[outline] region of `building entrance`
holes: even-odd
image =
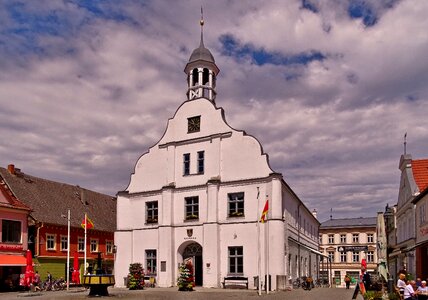
[[[183,255],[183,260],[190,259],[191,259],[194,269],[195,286],[202,286],[203,284],[203,271],[202,250],[202,246],[197,243],[192,243],[187,246],[184,250]]]

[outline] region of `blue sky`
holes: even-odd
[[[258,138],[270,158],[271,166],[279,172],[310,209],[318,208],[320,220],[328,218],[332,207],[334,217],[354,217],[370,215],[397,201],[399,176],[398,162],[403,150],[403,135],[408,132],[408,151],[415,158],[428,158],[428,130],[426,124],[428,89],[428,37],[426,33],[428,6],[424,1],[366,0],[297,0],[283,1],[277,0],[240,2],[183,0],[173,1],[43,1],[1,1],[0,6],[0,134],[4,140],[0,145],[0,165],[5,167],[11,162],[28,174],[78,185],[112,195],[126,187],[138,157],[159,140],[166,127],[166,122],[185,99],[186,79],[183,70],[192,50],[199,45],[200,5],[204,6],[204,42],[213,54],[221,71],[217,83],[217,105],[223,107],[229,124]]]

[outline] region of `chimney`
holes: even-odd
[[[10,174],[15,175],[15,168],[14,164],[9,164],[8,166],[8,170]]]
[[[317,220],[317,211],[318,210],[314,209],[313,209],[312,214]]]

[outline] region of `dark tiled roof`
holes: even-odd
[[[116,200],[114,197],[92,191],[76,186],[52,181],[32,176],[16,170],[16,175],[12,175],[7,169],[0,167],[0,175],[14,195],[17,198],[32,209],[31,216],[37,221],[47,223],[62,225],[67,225],[67,218],[60,215],[67,215],[67,210],[70,209],[71,219],[70,223],[72,227],[79,227],[84,217],[85,212],[93,222],[95,230],[114,232],[116,228]]]
[[[331,228],[340,228],[361,227],[375,227],[377,224],[377,217],[369,217],[365,218],[362,217],[358,218],[335,219],[328,220],[320,224],[320,229]]]
[[[8,188],[8,187],[3,180],[0,180],[0,193],[3,195],[7,202],[6,203],[0,202],[0,206],[2,207],[18,209],[30,211],[31,209],[26,205],[17,199]]]
[[[428,186],[428,159],[422,159],[418,160],[412,160],[412,167],[413,175],[420,192],[424,191]]]

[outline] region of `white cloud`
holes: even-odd
[[[246,3],[222,1],[204,3],[204,42],[213,54],[221,70],[217,86],[217,105],[225,109],[226,119],[233,128],[245,130],[260,140],[275,170],[283,173],[285,179],[310,209],[317,208],[321,220],[326,219],[334,206],[334,217],[349,217],[371,215],[397,200],[399,172],[398,166],[404,132],[408,132],[408,150],[416,158],[427,157],[428,130],[424,123],[428,93],[426,13],[428,7],[425,2],[400,1],[388,10],[378,5],[379,20],[375,26],[365,28],[360,19],[350,20],[341,1],[319,1],[320,12],[316,14],[300,8],[300,1],[267,1]],[[138,157],[161,138],[169,119],[185,99],[186,79],[183,70],[192,50],[199,45],[199,1],[156,2],[143,5],[133,2],[118,6],[113,2],[106,2],[109,11],[127,16],[124,20],[99,16],[75,4],[49,1],[41,6],[26,3],[24,13],[30,11],[43,16],[55,10],[62,19],[59,35],[34,31],[36,46],[42,49],[31,50],[20,33],[4,34],[17,23],[0,8],[0,23],[6,30],[0,35],[0,52],[3,61],[0,65],[0,133],[3,141],[0,147],[0,165],[14,163],[30,174],[75,184],[112,194],[126,187]],[[325,60],[312,62],[307,65],[255,65],[249,59],[237,60],[223,55],[219,37],[230,33],[244,45],[248,44],[285,55],[315,50],[327,55]],[[7,44],[1,43],[7,37]]]

